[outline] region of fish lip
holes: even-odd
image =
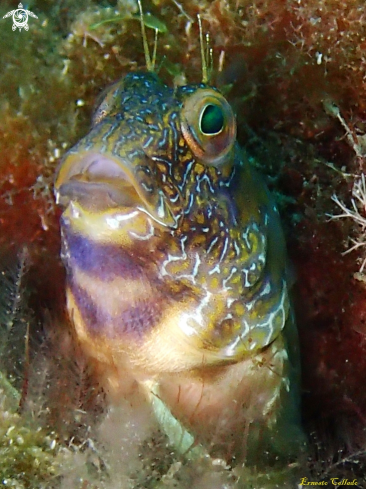
[[[173,217],[170,223],[155,214],[142,194],[138,184],[131,170],[131,162],[120,157],[116,158],[97,151],[75,151],[71,150],[60,163],[56,175],[54,190],[56,203],[65,209],[72,201],[76,201],[87,209],[98,212],[103,212],[115,208],[129,209],[134,208],[146,214],[163,227],[173,229],[178,228],[178,221]]]
[[[123,205],[127,207],[134,206],[141,203],[141,199],[137,192],[136,185],[128,171],[128,164],[121,160],[116,161],[112,158],[97,152],[86,152],[82,154],[71,152],[62,160],[57,171],[54,187],[56,203],[66,207],[70,201],[74,200],[81,201],[85,203],[88,199],[96,204],[99,203],[103,207],[103,199],[105,206],[112,206]],[[129,198],[123,195],[123,190],[129,189]]]

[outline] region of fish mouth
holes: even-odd
[[[93,151],[75,152],[70,151],[60,163],[57,173],[54,187],[56,203],[65,208],[72,202],[76,202],[90,212],[107,212],[113,209],[117,209],[122,213],[126,210],[136,209],[146,213],[162,226],[175,228],[177,224],[175,217],[162,195],[159,196],[159,207],[153,202],[149,202],[143,188],[135,178],[131,169],[133,165],[128,161]]]
[[[132,180],[132,176],[127,174],[127,166],[115,161],[112,159],[97,153],[88,153],[80,157],[80,155],[69,155],[61,164],[56,178],[55,185],[56,202],[64,208],[72,201],[76,201],[89,210],[101,211],[113,207],[135,207],[142,201]]]

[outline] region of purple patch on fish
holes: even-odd
[[[62,255],[64,263],[69,270],[75,267],[91,275],[91,279],[95,277],[103,280],[110,281],[122,276],[126,278],[136,279],[142,275],[142,270],[131,255],[123,249],[115,245],[103,244],[95,242],[68,229],[67,236],[63,236],[63,251]]]
[[[112,315],[107,312],[109,308],[105,309],[103,301],[96,303],[91,296],[71,279],[70,288],[74,297],[75,302],[84,322],[87,326],[90,334],[97,336],[104,336],[110,339],[117,339],[124,335],[134,336],[142,338],[144,333],[155,326],[160,319],[159,308],[150,300],[139,299],[133,304],[128,303],[121,301],[121,311]]]

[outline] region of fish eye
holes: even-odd
[[[212,104],[207,104],[204,108],[201,113],[200,122],[200,129],[203,134],[210,135],[217,135],[223,130],[224,126],[224,114],[222,108],[216,105]]]
[[[217,91],[211,88],[200,88],[186,98],[184,101],[181,113],[181,127],[184,139],[196,157],[206,163],[211,165],[218,166],[224,162],[227,155],[233,147],[236,137],[236,123],[234,114],[229,104],[223,96]]]

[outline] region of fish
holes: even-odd
[[[94,112],[90,131],[64,155],[57,169],[54,187],[57,202],[62,208],[61,224],[62,258],[66,271],[67,310],[78,340],[87,354],[98,366],[103,387],[113,402],[123,399],[134,405],[147,404],[174,446],[187,455],[199,452],[234,463],[267,464],[279,459],[292,461],[304,445],[299,412],[299,354],[296,326],[291,305],[287,253],[278,209],[262,177],[255,171],[237,140],[236,116],[229,103],[217,88],[204,82],[170,88],[152,71],[135,71],[114,83],[103,93]]]

